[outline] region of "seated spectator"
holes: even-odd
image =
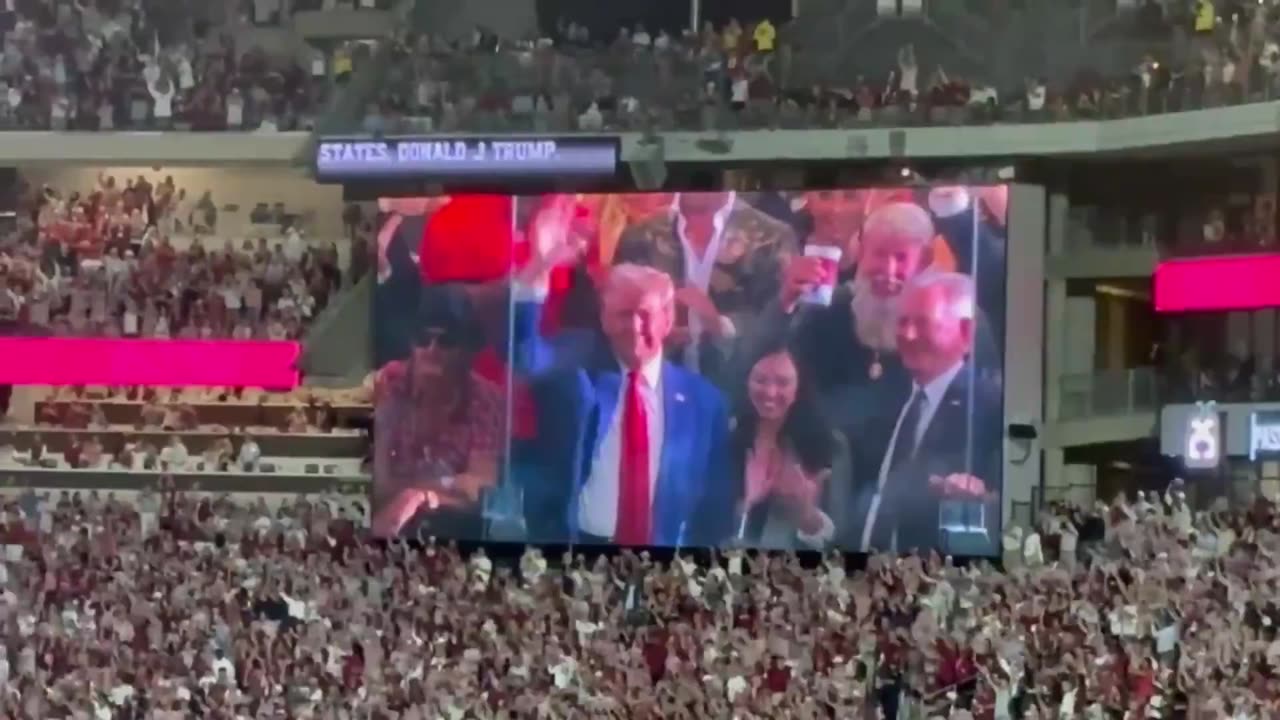
[[[239,450],[237,460],[240,467],[247,472],[253,472],[258,470],[259,465],[261,458],[261,449],[253,436],[244,433],[244,438]]]
[[[171,471],[182,471],[186,469],[189,461],[189,453],[179,434],[171,434],[164,448],[160,451],[159,458],[162,468]]]
[[[91,436],[82,444],[78,467],[86,469],[104,469],[109,459],[105,454],[101,440],[96,436]]]

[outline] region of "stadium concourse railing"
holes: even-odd
[[[1059,421],[1153,413],[1157,410],[1159,404],[1156,369],[1152,367],[1139,367],[1120,370],[1103,370],[1090,373],[1077,373],[1064,375],[1059,379],[1060,389]]]
[[[864,160],[915,158],[1000,159],[1010,158],[1173,153],[1226,153],[1271,141],[1280,131],[1280,101],[1121,119],[944,127],[861,124],[840,128],[711,131],[675,130],[662,132],[664,161],[722,165],[734,162]],[[93,133],[17,131],[0,133],[0,154],[11,164],[52,163],[154,165],[181,164],[201,166],[309,164],[314,135],[307,133]],[[603,132],[620,137],[623,160],[651,156],[640,151],[642,132]],[[317,134],[364,134],[347,126],[322,123]],[[514,128],[489,128],[485,134],[517,132]],[[461,129],[451,135],[477,134]],[[400,128],[404,133],[418,132],[413,128]],[[541,134],[565,134],[549,130]]]
[[[368,495],[369,475],[276,473],[260,472],[229,472],[215,473],[193,472],[164,473],[152,471],[47,469],[0,467],[0,496],[6,491],[26,487],[39,487],[42,491],[92,489],[102,492],[139,490],[157,487],[162,478],[170,478],[178,489],[216,493],[241,493],[248,494],[271,493],[306,494],[321,492],[333,492],[352,495]]]

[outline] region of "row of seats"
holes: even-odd
[[[9,420],[0,425],[0,471],[33,472],[42,484],[51,481],[48,473],[75,482],[62,471],[93,473],[81,478],[81,483],[104,472],[135,473],[266,475],[272,478],[321,476],[362,480],[368,476],[367,458],[370,446],[371,393],[367,388],[302,388],[289,393],[269,393],[251,389],[211,388],[22,388],[29,410],[11,412]]]

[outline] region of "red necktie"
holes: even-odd
[[[622,443],[619,473],[619,486],[615,542],[621,545],[646,545],[650,543],[651,508],[650,489],[650,457],[647,414],[643,396],[644,378],[638,371],[629,371],[622,421]]]

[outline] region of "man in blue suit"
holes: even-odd
[[[538,334],[541,304],[554,255],[565,252],[554,222],[534,234],[533,257],[516,284],[517,301],[514,312],[515,367],[530,380],[537,416],[537,437],[514,446],[516,464],[521,468],[526,526],[531,540],[656,546],[717,545],[732,535],[738,489],[730,474],[726,454],[728,415],[720,391],[701,377],[663,360],[663,346],[674,325],[674,288],[670,277],[655,269],[626,263],[612,268],[603,283],[600,328],[592,331],[565,331],[548,340]]]

